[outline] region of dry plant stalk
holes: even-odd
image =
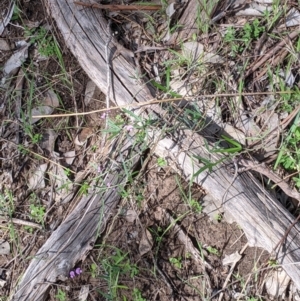
[[[81,2],[77,2],[77,0],[74,4],[92,8],[102,9],[106,9],[112,11],[120,11],[129,10],[133,11],[150,10],[157,11],[155,10],[159,10],[163,7],[160,5],[123,5],[105,4],[106,5],[94,3],[92,4]]]
[[[300,32],[299,29],[296,29],[296,30],[292,32],[281,41],[274,47],[265,55],[260,58],[250,66],[245,75],[245,79],[246,78],[255,71],[261,66],[269,59],[274,55],[278,53],[279,51],[283,49],[288,42],[294,39],[298,36]]]

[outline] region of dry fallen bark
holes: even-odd
[[[88,251],[92,249],[96,239],[103,231],[107,221],[115,207],[119,203],[121,187],[124,187],[127,181],[127,175],[123,167],[125,163],[129,172],[133,170],[138,162],[144,147],[136,144],[133,150],[132,143],[133,145],[136,137],[132,136],[124,139],[117,139],[112,145],[105,163],[101,164],[106,171],[105,177],[100,175],[90,175],[89,191],[86,195],[79,194],[77,198],[79,202],[75,208],[55,231],[51,235],[32,260],[10,300],[23,301],[41,301],[46,299],[48,291],[52,283],[55,283],[58,279],[65,280],[69,277],[69,272],[74,268],[76,263],[84,259]],[[122,146],[115,155],[117,144]]]
[[[66,275],[67,271],[91,248],[90,242],[95,238],[97,226],[100,232],[111,209],[115,204],[117,195],[111,191],[102,196],[96,191],[89,196],[82,199],[79,206],[50,238],[39,252],[37,256],[31,263],[22,279],[12,300],[43,300],[50,282],[56,282],[58,275]],[[287,228],[293,221],[293,217],[254,179],[250,173],[243,173],[238,177],[229,190],[226,198],[225,209],[231,214],[246,233],[250,245],[262,247],[271,252],[283,236]],[[105,46],[108,38],[106,34],[106,22],[100,10],[86,9],[79,10],[70,0],[45,0],[50,14],[54,17],[67,45],[78,60],[85,71],[104,93],[107,91],[106,75]],[[205,147],[205,132],[195,133],[188,129],[172,133],[178,135],[177,139],[173,137],[163,138],[161,129],[157,129],[152,135],[152,142],[159,141],[156,145],[156,153],[160,156],[166,156],[174,167],[188,179],[202,166],[194,159],[197,155],[215,162],[220,158],[210,153]],[[115,100],[117,105],[121,105],[147,101],[152,98],[151,87],[147,87],[139,82],[134,80],[135,70],[134,62],[124,58],[122,54],[113,61],[112,79],[114,95],[110,97]],[[300,261],[300,247],[299,225],[296,225],[288,235],[278,254],[278,260],[293,280],[300,290],[300,271],[296,263]],[[204,187],[220,204],[233,175],[220,164],[211,173],[203,172],[194,180]],[[149,113],[155,112],[157,117],[166,119],[165,112],[158,105],[148,107]],[[187,5],[191,10],[185,13],[192,18],[197,13],[190,0]],[[122,171],[118,169],[112,175],[112,182],[117,184],[119,180],[118,175]],[[109,48],[112,53],[117,49],[117,42],[113,39]],[[80,210],[89,208],[83,220]],[[109,202],[99,207],[100,200]],[[76,235],[85,230],[86,235]],[[102,217],[100,226],[97,222]]]
[[[93,3],[95,4],[90,4],[82,2],[75,1],[74,4],[87,7],[101,9],[105,9],[113,11],[118,11],[125,10],[130,11],[149,10],[149,11],[152,10],[156,11],[161,9],[163,7],[160,5],[117,5],[111,4],[113,5],[108,4],[100,5],[102,4]]]
[[[255,246],[260,247],[272,253],[277,244],[286,233],[286,231],[293,222],[294,218],[271,194],[266,191],[250,172],[244,172],[238,176],[236,180],[228,191],[227,196],[223,205],[225,210],[231,215],[236,223],[242,228],[246,235],[250,246]],[[174,147],[174,140],[167,138],[161,139],[154,152],[161,156],[168,158],[169,163],[174,164],[174,168],[180,172],[182,170],[185,178],[189,180],[201,166],[196,162],[195,157],[202,157],[212,162],[216,162],[221,158],[211,153],[200,145],[204,145],[204,138],[187,130],[183,135],[185,138],[181,140],[181,144]],[[288,234],[286,239],[276,252],[278,263],[283,265],[283,267],[291,278],[295,281],[295,284],[299,289],[300,271],[297,265],[300,259],[300,245],[299,224],[297,224]],[[233,175],[230,173],[220,164],[209,173],[203,172],[194,180],[213,196],[218,206],[221,206],[224,193],[231,182]]]

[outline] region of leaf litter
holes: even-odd
[[[132,279],[125,274],[121,274],[120,283],[125,284],[120,294],[132,300],[132,288],[138,289],[147,300],[165,300],[185,298],[192,300],[203,300],[198,296],[208,295],[220,290],[229,272],[222,263],[221,256],[237,264],[241,257],[233,258],[228,254],[235,254],[246,242],[242,232],[239,228],[218,220],[213,223],[202,213],[196,215],[185,203],[172,173],[168,178],[168,172],[161,177],[152,167],[156,164],[153,158],[148,167],[148,181],[139,183],[143,188],[143,198],[149,201],[141,207],[127,210],[133,216],[124,218],[116,212],[117,221],[111,223],[109,235],[105,236],[105,243],[128,253],[131,264],[139,264],[140,276]],[[22,118],[22,114],[33,121],[26,123],[12,122],[10,128],[2,119],[1,136],[6,139],[2,156],[7,160],[2,162],[3,174],[7,175],[3,181],[3,194],[7,188],[13,192],[15,208],[9,207],[9,196],[0,204],[21,220],[28,220],[29,197],[37,197],[53,215],[52,220],[45,220],[46,228],[56,217],[59,221],[64,213],[63,207],[77,192],[76,183],[68,169],[81,177],[79,173],[91,160],[95,154],[91,146],[94,124],[79,127],[74,121],[65,122],[57,121],[58,127],[46,118],[33,118],[37,115],[51,115],[60,105],[57,95],[64,96],[64,109],[75,111],[74,102],[68,89],[61,88],[57,81],[53,88],[39,90],[37,94],[46,95],[34,103],[30,110],[24,106],[24,93],[19,93],[14,99],[14,110],[3,104],[6,119]],[[180,62],[177,67],[171,70],[172,77],[177,79],[180,85],[189,82],[189,90],[196,95],[204,86],[207,91],[223,92],[213,90],[212,78],[226,82],[226,92],[236,92],[239,88],[226,80],[229,71],[221,72],[222,67],[227,68],[226,61],[235,72],[239,71],[230,63],[250,55],[253,50],[250,44],[242,50],[231,49],[231,55],[226,48],[234,46],[234,39],[220,52],[215,46],[219,41],[209,44],[205,38],[201,41],[184,41],[182,49],[175,56],[167,50],[150,52],[142,55],[143,65],[148,66],[156,61],[156,73],[149,71],[148,77],[164,83],[163,69],[167,66],[162,62],[182,56],[187,58],[187,62]],[[263,137],[275,130],[286,117],[277,110],[280,105],[276,98],[271,100],[246,97],[243,103],[239,103],[239,97],[233,105],[239,113],[235,117],[228,103],[221,97],[209,105],[214,112],[209,113],[231,128],[244,134],[241,140],[231,134],[239,141],[251,141],[259,131]],[[237,270],[236,281],[232,280],[231,291],[227,289],[225,298],[243,298],[263,289],[253,278],[247,283],[246,288],[242,288],[242,279],[254,273],[254,263],[264,265],[268,255],[260,250],[250,249]],[[20,71],[30,56],[30,48],[28,43],[23,40],[5,62],[1,82],[8,92],[25,90],[24,75]],[[166,42],[171,38],[171,30],[165,26],[177,16],[177,9],[172,2],[167,8],[167,20],[159,16],[154,27],[147,18],[142,19],[147,23],[148,27],[139,38],[137,33],[141,26],[136,22],[132,21],[131,32],[126,31],[124,37],[125,44],[132,39],[140,44],[146,45],[158,33],[162,35],[162,40]],[[86,300],[88,295],[100,298],[98,281],[93,280],[93,264],[98,256],[98,250],[94,249],[85,261],[82,275],[67,282],[72,289],[67,293],[70,299],[80,295],[81,300]],[[229,16],[218,21],[221,29],[223,25],[234,27],[240,20],[235,20],[240,14],[249,18],[273,12],[268,1],[258,1],[250,4],[247,9],[238,10],[233,18]],[[290,280],[276,271],[273,276],[268,276],[264,284],[268,294],[276,298],[287,298]],[[272,78],[272,85],[280,85],[282,80],[290,87],[297,85],[299,76],[295,69],[284,66],[283,69],[265,72]],[[95,87],[86,77],[84,73],[73,70],[73,74],[77,73],[77,102],[85,96],[85,107],[91,105]],[[6,283],[12,284],[17,282],[2,266],[10,267],[9,262],[15,260],[12,254],[6,254],[8,258],[0,257],[1,269],[0,276],[4,294],[9,294]],[[61,69],[57,62],[48,59],[35,61],[52,74],[51,80],[55,83],[56,70]],[[275,154],[279,139],[276,135],[264,145],[265,157],[270,157]],[[286,18],[286,27],[299,25],[298,10],[292,8]],[[0,28],[6,38],[5,29],[9,24],[13,10],[11,5],[5,16]],[[38,156],[40,147],[48,152],[51,167]],[[24,239],[24,229],[32,238],[32,230],[15,225],[15,229]],[[170,257],[181,263],[182,268],[176,271],[170,262]],[[107,293],[110,288],[108,282],[102,279],[100,286],[102,291]],[[21,274],[27,266],[17,261],[18,266],[14,272]],[[215,64],[212,75],[199,80],[199,73],[202,76],[211,70],[210,64]],[[106,250],[102,257],[116,256],[118,251]],[[25,249],[25,244],[16,245],[16,241],[10,241],[11,245],[18,249]],[[246,39],[246,28],[243,33],[234,37],[235,40]],[[39,143],[39,131],[46,139],[45,144]],[[21,80],[14,86],[14,74],[19,74]],[[208,252],[204,245],[211,246],[210,250],[217,250],[219,255]],[[267,78],[261,77],[259,85],[266,86]],[[133,190],[132,198],[138,202],[138,191]],[[243,26],[251,19],[244,19],[236,28]],[[4,237],[9,238],[5,228],[0,230]],[[194,63],[187,70],[188,58]],[[49,296],[49,300],[56,300],[52,291]],[[104,265],[97,262],[97,268],[101,270]],[[202,195],[194,198],[202,203]],[[33,128],[25,132],[25,125]],[[198,188],[194,186],[193,193],[197,194]],[[40,233],[46,238],[45,228]],[[122,20],[122,16],[117,14],[116,18]],[[36,77],[35,86],[40,86]],[[17,149],[16,142],[23,147]],[[156,267],[160,273],[152,272]],[[180,92],[174,86],[170,85],[175,91]],[[72,57],[67,52],[66,59]],[[85,291],[79,293],[78,287]],[[220,217],[219,213],[211,218]],[[199,65],[199,56],[203,59]],[[92,289],[84,283],[90,283]],[[297,293],[290,291],[290,296]],[[203,70],[196,69],[201,65]],[[258,252],[264,255],[257,257]],[[44,84],[50,79],[45,78]],[[270,101],[275,105],[269,106]],[[28,154],[26,150],[33,152]],[[83,137],[79,138],[81,132]]]

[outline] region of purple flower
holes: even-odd
[[[129,132],[133,130],[134,126],[133,128],[133,125],[127,125],[123,128],[125,128],[125,130]]]
[[[109,110],[106,112],[102,113],[101,117],[99,118],[103,119],[107,118],[110,112],[110,110]]]
[[[75,272],[74,271],[70,271],[69,275],[71,276],[69,277],[73,279],[75,276]]]
[[[76,268],[75,272],[78,276],[79,275],[82,273],[82,270],[79,268]]]

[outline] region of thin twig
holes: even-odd
[[[111,110],[117,110],[125,108],[137,108],[149,105],[165,103],[173,102],[181,100],[184,98],[185,101],[195,102],[195,96],[183,96],[181,97],[162,99],[163,100],[154,98],[148,101],[136,103],[130,103],[109,108]],[[205,99],[206,98],[228,97],[247,96],[270,95],[275,95],[294,94],[297,92],[293,91],[288,91],[277,91],[272,92],[268,91],[264,92],[257,92],[235,93],[227,93],[205,94],[201,95],[201,98]],[[106,111],[105,109],[92,110],[94,111],[75,113],[62,114],[42,115],[34,115],[34,118],[47,118],[62,117],[62,118],[74,116],[81,116],[93,114]]]
[[[226,199],[228,191],[235,181],[238,175],[238,165],[235,157],[233,160],[233,161],[235,169],[235,172],[233,177],[231,181],[225,191],[222,198],[222,205],[223,205]]]
[[[235,261],[232,265],[229,272],[223,285],[222,288],[221,292],[219,296],[218,301],[221,301],[223,297],[225,288],[226,288],[233,272],[237,263],[239,262],[237,261]],[[243,254],[246,249],[249,245],[247,242],[245,245],[239,253],[241,255]]]
[[[42,155],[31,150],[27,148],[26,147],[26,151],[32,154],[36,157],[40,159],[43,159],[57,166],[58,166],[66,171],[70,172],[71,173],[75,174],[77,173],[68,168]],[[17,148],[20,146],[14,142],[2,137],[0,137],[0,141],[3,140],[7,142],[8,143],[12,144]],[[29,156],[28,158],[32,160],[36,159]]]
[[[278,66],[280,63],[286,56],[289,52],[287,49],[283,49],[271,63],[269,66],[269,67],[274,66]],[[268,70],[268,68],[264,68],[259,74],[255,76],[255,78],[253,82],[254,83],[258,82],[267,72]]]
[[[290,113],[289,116],[284,119],[280,124],[280,129],[283,130],[286,128],[298,113],[300,109],[300,105],[294,109],[293,112]],[[278,127],[272,129],[265,138],[264,140],[266,144],[272,140],[277,136]],[[253,148],[261,142],[260,140],[258,141],[253,143],[249,145],[247,146],[252,149]]]
[[[264,165],[257,162],[249,161],[251,160],[242,159],[241,161],[240,159],[240,164],[244,166],[248,169],[250,169],[260,173],[260,174],[264,175],[272,181],[283,190],[285,194],[299,201],[300,199],[300,193],[293,189],[291,189],[289,185],[282,179],[276,174],[264,166]]]
[[[300,218],[300,213],[297,218],[294,221],[289,227],[286,231],[283,236],[280,240],[275,246],[273,249],[273,252],[277,252],[275,251],[282,245],[284,241],[287,237],[292,228],[297,224]]]
[[[297,30],[294,31],[287,36],[280,42],[274,47],[265,55],[253,64],[248,70],[245,75],[245,79],[247,77],[255,71],[262,65],[270,58],[278,52],[291,40],[292,40],[298,36],[300,32],[298,28]]]
[[[148,10],[158,10],[162,9],[162,6],[160,5],[120,5],[104,4],[106,5],[94,3],[92,4],[81,2],[79,2],[75,1],[74,4],[92,8],[102,9],[106,9],[112,11],[135,10],[133,11]]]
[[[110,29],[111,21],[110,19],[107,24],[107,28],[108,36],[107,41],[105,45],[106,64],[107,68],[107,87],[106,100],[106,104],[107,114],[109,110],[110,93],[111,87],[111,69],[110,60],[109,45],[112,39],[112,34]],[[105,118],[106,122],[106,128],[107,126],[107,118]]]
[[[0,216],[0,222],[2,223],[8,221],[6,222],[10,221],[15,224],[22,225],[22,226],[26,226],[39,229],[42,229],[42,226],[36,223],[15,218],[11,218],[11,219],[3,217]]]

